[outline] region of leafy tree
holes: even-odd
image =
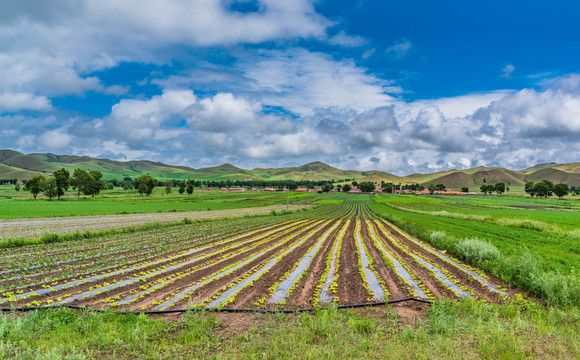
[[[70,187],[69,180],[70,175],[69,171],[64,168],[60,168],[62,169],[54,171],[54,175],[56,182],[57,193],[57,197],[60,201],[60,197],[64,195],[65,191]]]
[[[444,191],[446,190],[446,186],[444,184],[440,183],[436,185],[435,184],[435,189],[439,191]]]
[[[525,183],[524,191],[530,195],[532,197],[534,197],[536,193],[535,194],[534,187],[534,183],[530,181],[529,181]]]
[[[336,186],[337,190],[340,192],[342,188],[342,184],[341,186],[340,184]]]
[[[77,198],[80,198],[80,193],[86,194],[86,192],[90,192],[89,188],[93,180],[92,176],[85,170],[78,168],[73,171],[73,176],[70,183],[73,187],[77,189]]]
[[[150,196],[153,190],[157,184],[158,180],[149,175],[142,175],[140,176],[135,181],[135,187],[141,195],[145,194],[148,196]]]
[[[342,190],[343,188],[343,192],[347,192],[351,190],[352,189],[351,185],[347,184],[345,184],[344,186],[343,184]]]
[[[552,196],[553,194],[554,187],[554,183],[551,181],[547,179],[543,179],[542,182],[544,182],[548,187],[548,192],[547,196]]]
[[[560,183],[554,186],[554,194],[560,198],[558,199],[562,199],[562,197],[567,195],[569,191],[569,186],[566,184],[564,183]]]
[[[499,194],[501,197],[501,194],[505,192],[505,187],[506,189],[505,183],[501,182],[495,184],[494,188],[495,192]]]
[[[58,196],[58,192],[57,179],[54,177],[49,177],[44,183],[43,189],[46,196],[49,197],[49,200],[52,200],[52,198]]]
[[[550,192],[549,187],[547,183],[543,181],[540,182],[536,183],[535,182],[533,189],[534,193],[539,197],[546,197],[548,196]]]
[[[181,195],[185,192],[186,184],[184,181],[180,181],[178,185],[179,189],[178,191]]]
[[[463,187],[462,186],[461,191],[466,193],[470,191],[469,190],[468,187]]]
[[[363,182],[359,184],[358,183],[359,189],[363,192],[371,192],[375,190],[375,184],[372,182]]]
[[[186,190],[188,195],[192,195],[194,188],[195,181],[193,180],[188,180],[187,185],[187,186]]]
[[[88,186],[86,186],[83,193],[86,195],[94,196],[100,193],[100,191],[104,189],[105,185],[104,181],[101,180],[101,179],[103,175],[100,171],[92,170],[88,172],[89,178]]]
[[[20,189],[20,182],[17,180],[15,183],[15,190],[18,192]]]
[[[323,184],[322,191],[323,192],[330,192],[332,188],[333,187],[329,184],[325,184],[324,186]]]
[[[434,184],[430,184],[432,185],[429,185],[428,189],[431,195],[433,195],[436,189],[436,186]]]
[[[45,181],[46,181],[45,177],[41,175],[38,175],[26,181],[25,185],[24,186],[24,190],[29,191],[31,192],[35,200],[37,196],[42,190],[43,190]]]
[[[352,181],[351,183],[353,188],[356,188],[358,186],[358,182],[356,181]]]
[[[495,190],[495,186],[491,184],[485,184],[480,186],[480,191],[485,194],[490,194]]]
[[[165,183],[165,192],[168,196],[172,191],[172,181],[170,180],[166,180]]]

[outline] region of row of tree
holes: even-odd
[[[102,173],[95,171],[88,171],[78,168],[74,170],[72,178],[70,172],[63,168],[54,172],[52,177],[47,178],[41,175],[37,175],[25,182],[24,187],[25,191],[30,191],[35,199],[39,193],[43,192],[50,199],[55,197],[58,199],[71,187],[77,190],[77,195],[79,198],[81,193],[85,195],[94,196],[100,193],[106,184],[101,180]]]
[[[555,195],[561,198],[567,195],[571,192],[577,195],[580,194],[580,188],[574,186],[573,185],[571,189],[568,184],[563,183],[555,184],[549,180],[545,179],[535,183],[530,181],[525,183],[524,189],[526,193],[533,197],[535,196],[539,197],[543,197],[547,198],[549,196]]]

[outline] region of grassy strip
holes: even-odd
[[[437,247],[444,249],[470,263],[492,273],[505,281],[523,289],[545,300],[551,305],[563,307],[570,306],[580,306],[580,278],[573,270],[566,274],[555,271],[544,271],[539,260],[528,251],[525,245],[520,245],[518,253],[507,254],[501,251],[500,256],[493,250],[493,246],[485,241],[486,239],[467,242],[463,239],[456,238],[444,231],[432,231],[430,220],[434,218],[427,215],[422,215],[418,218],[403,217],[405,213],[397,209],[392,209],[385,205],[374,204],[369,206],[377,215],[393,223],[409,233],[427,241]],[[504,239],[511,242],[511,238]]]
[[[540,221],[526,219],[508,218],[500,218],[496,219],[488,215],[464,214],[445,211],[424,211],[402,207],[394,204],[389,204],[389,206],[402,211],[425,215],[442,217],[487,223],[510,227],[534,230],[541,232],[547,232],[577,239],[580,238],[580,229],[574,229],[570,230],[566,229]]]
[[[142,315],[123,315],[112,312],[99,313],[90,311],[80,312],[63,308],[20,314],[0,314],[0,357],[4,359],[82,359],[127,358],[157,359],[161,358],[254,359],[321,359],[354,358],[358,359],[409,358],[419,359],[472,358],[512,359],[539,358],[571,359],[580,357],[580,316],[577,311],[543,310],[532,306],[523,312],[521,307],[480,304],[472,300],[457,301],[440,301],[433,304],[426,314],[414,327],[406,325],[392,308],[373,308],[360,311],[338,310],[334,307],[319,310],[312,314],[290,315],[273,315],[269,314],[247,315],[244,319],[249,326],[242,330],[230,328],[212,314],[187,313],[178,321],[167,321]],[[223,319],[230,315],[235,317],[239,314],[224,314]]]

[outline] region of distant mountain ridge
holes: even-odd
[[[78,167],[89,170],[97,170],[103,173],[105,179],[130,177],[134,179],[143,174],[149,174],[160,179],[233,180],[237,179],[270,180],[334,180],[355,179],[359,181],[390,182],[407,184],[418,183],[425,185],[443,183],[449,188],[459,188],[464,186],[477,190],[482,183],[504,182],[510,186],[523,186],[526,181],[534,181],[549,179],[555,183],[564,182],[570,185],[580,186],[580,162],[564,164],[553,163],[539,164],[524,170],[517,171],[501,168],[478,167],[464,170],[450,170],[428,174],[415,173],[403,177],[380,171],[372,170],[368,171],[342,170],[318,161],[295,167],[243,169],[227,163],[218,166],[196,169],[185,166],[174,166],[158,162],[143,160],[126,162],[106,159],[97,159],[86,156],[60,155],[44,153],[23,154],[13,150],[0,150],[0,179],[27,179],[39,174],[47,174],[63,167],[71,171]]]

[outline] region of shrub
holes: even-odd
[[[499,259],[500,253],[498,249],[493,245],[488,242],[477,239],[469,239],[467,238],[460,241],[456,246],[457,254],[465,260],[475,265],[478,265],[486,261],[493,261]]]

